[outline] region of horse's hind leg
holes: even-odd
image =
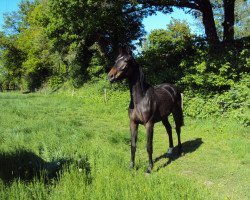
[[[172,154],[173,148],[173,143],[172,132],[172,128],[167,118],[165,119],[163,119],[162,122],[166,129],[169,139],[169,148],[167,153],[166,154],[167,158],[168,157]]]
[[[176,131],[178,138],[178,153],[181,154],[183,150],[182,147],[180,135],[181,133],[181,127],[180,126],[176,126]]]
[[[180,135],[181,133],[181,127],[183,124],[183,118],[182,109],[178,107],[176,108],[174,108],[172,113],[175,121],[176,127],[176,131],[178,138],[178,151],[180,155],[182,152],[182,147]]]

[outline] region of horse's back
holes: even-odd
[[[157,97],[158,97],[160,101],[164,100],[169,101],[174,103],[178,98],[180,96],[180,92],[178,88],[175,85],[167,83],[163,83],[165,84],[156,85],[154,88],[155,93]]]

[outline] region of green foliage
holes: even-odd
[[[250,35],[250,20],[249,16],[250,8],[250,2],[246,0],[239,0],[237,1],[236,2],[236,8],[235,15],[236,19],[235,28],[235,37],[238,38],[246,37]]]
[[[247,0],[238,0],[236,1],[235,2],[235,24],[234,28],[235,34],[235,38],[239,38],[246,37],[250,35],[250,28],[249,30],[250,24],[250,20],[249,16],[250,8],[250,2]],[[223,4],[223,0],[211,0],[211,2],[213,5],[213,9],[217,32],[221,40],[223,37],[223,29],[224,17],[223,15],[224,11]],[[201,17],[200,20],[201,21],[202,21]]]
[[[63,83],[64,81],[63,82],[63,77],[59,76],[51,76],[48,82],[48,86],[53,89],[59,88]]]
[[[246,73],[249,69],[249,57],[250,53],[249,49],[243,49],[239,50],[237,49],[233,49],[225,50],[224,48],[220,48],[213,53],[215,54],[209,55],[207,50],[201,49],[197,49],[196,53],[193,58],[193,62],[188,62],[192,65],[187,66],[187,61],[184,59],[180,65],[181,65],[185,71],[185,76],[183,76],[179,83],[181,85],[188,90],[196,90],[202,93],[214,93],[224,91],[230,89],[241,77],[241,73]]]
[[[249,110],[250,100],[249,102],[250,86],[250,77],[248,74],[244,74],[238,83],[232,85],[231,89],[221,94],[211,95],[210,96],[206,95],[200,95],[190,91],[185,94],[184,106],[186,115],[197,118],[203,118],[218,117],[222,115],[232,118],[247,126],[250,126]]]
[[[49,42],[47,37],[44,34],[44,30],[41,28],[37,27],[33,27],[26,31],[23,31],[19,36],[18,40],[18,44],[22,50],[22,51],[26,53],[27,57],[27,59],[22,63],[22,67],[23,73],[22,72],[23,79],[27,82],[27,86],[26,90],[31,91],[40,87],[50,73],[53,63],[50,50],[51,48],[50,42]]]
[[[152,83],[156,83],[169,82],[174,83],[179,80],[183,75],[183,69],[185,66],[182,67],[180,64],[184,58],[189,58],[193,54],[194,50],[194,41],[193,43],[194,36],[190,32],[189,27],[185,21],[174,20],[168,25],[167,30],[160,29],[152,31],[149,35],[143,47],[142,51],[142,55],[139,59],[139,61],[143,66],[148,76],[149,81]]]
[[[247,39],[241,47],[227,48],[225,46],[221,45],[214,49],[208,48],[206,42],[202,39],[191,34],[188,25],[184,22],[175,20],[169,24],[167,30],[155,30],[150,33],[144,44],[142,54],[139,58],[139,62],[144,68],[149,81],[153,84],[158,84],[164,82],[176,83],[184,90],[194,90],[199,93],[206,94],[222,92],[227,90],[240,80],[241,76],[241,73],[247,73],[249,70],[249,57],[250,53],[249,48],[249,42]]]
[[[59,77],[63,81],[70,80],[75,87],[79,87],[93,76],[98,76],[99,72],[93,72],[96,63],[101,69],[96,71],[103,72],[114,58],[120,44],[131,44],[133,40],[139,39],[144,33],[142,25],[142,12],[133,12],[139,6],[127,1],[120,1],[112,2],[106,1],[64,0],[54,1],[50,0],[32,1],[21,1],[18,12],[6,15],[3,37],[6,40],[11,40],[11,45],[21,53],[15,53],[11,47],[0,43],[4,64],[5,71],[18,80],[13,80],[7,77],[7,81],[15,83],[24,90],[33,91],[38,88],[52,77],[49,85],[60,84],[59,81],[55,81],[55,77]],[[12,74],[11,73],[11,68],[16,68],[20,75]],[[11,58],[15,58],[13,63],[7,61]],[[24,53],[24,56],[19,55]]]
[[[0,84],[2,85],[3,89],[9,90],[10,89],[19,89],[20,87],[20,82],[22,75],[22,63],[25,60],[26,56],[25,52],[22,51],[17,44],[18,39],[14,36],[8,38],[3,35],[0,35],[0,58],[2,66],[1,65],[0,72],[1,80]]]
[[[74,80],[76,86],[81,85],[88,77],[88,68],[93,60],[92,56],[97,57],[102,57],[102,60],[107,64],[110,59],[113,59],[114,55],[118,49],[119,44],[129,44],[134,40],[138,39],[143,34],[142,25],[142,20],[139,13],[128,12],[134,8],[134,6],[128,2],[120,1],[112,2],[104,1],[88,1],[68,0],[52,1],[48,0],[48,11],[46,17],[48,17],[48,23],[46,27],[46,31],[49,37],[53,42],[55,49],[62,55],[62,59],[70,65],[70,75]],[[71,54],[75,55],[74,56],[73,64],[66,60],[68,56],[72,58]],[[94,50],[93,53],[93,45],[98,46],[98,51]],[[72,49],[72,43],[74,47]]]
[[[19,10],[16,12],[9,13],[5,14],[5,22],[3,26],[5,34],[6,35],[17,35],[23,31],[24,30],[28,29],[30,24],[29,23],[29,19],[30,15],[39,1],[37,0],[32,1],[26,0],[22,0],[19,5]]]
[[[12,28],[14,29],[16,25],[18,30],[17,32],[12,31],[12,35],[7,34],[3,35],[0,43],[2,52],[1,58],[2,57],[5,74],[10,74],[6,76],[6,81],[13,82],[20,88],[24,91],[33,91],[41,86],[44,81],[49,74],[52,63],[50,58],[51,54],[50,50],[51,48],[51,44],[46,35],[42,26],[41,28],[39,23],[35,22],[33,12],[39,12],[36,6],[38,2],[36,1],[32,3],[28,1],[24,1],[20,4],[20,8],[17,14],[16,18],[12,19],[13,23],[8,22],[8,18],[7,16],[5,31]]]
[[[6,14],[4,30],[0,35],[0,58],[1,62],[0,77],[0,84],[2,89],[21,89],[25,91],[34,91],[46,85],[54,89],[60,87],[65,81],[78,88],[88,81],[92,81],[101,77],[113,63],[120,44],[129,44],[133,46],[135,40],[141,39],[144,34],[142,22],[143,17],[153,14],[158,10],[165,12],[171,12],[171,4],[176,1],[163,3],[162,5],[170,5],[166,7],[157,4],[162,2],[155,2],[156,7],[151,7],[153,2],[142,1],[142,5],[132,1],[109,1],[61,0],[55,1],[49,0],[30,1],[26,0],[21,2],[18,12]],[[249,43],[248,39],[236,42],[234,47],[226,48],[222,45],[215,49],[209,49],[205,38],[200,38],[192,34],[188,25],[185,21],[173,20],[165,30],[155,30],[150,33],[143,46],[141,54],[138,59],[144,69],[149,81],[153,84],[165,82],[176,83],[184,89],[195,90],[201,93],[211,93],[222,92],[229,89],[240,79],[240,74],[248,71],[250,63],[249,58]],[[238,1],[236,5],[236,26],[242,28],[247,27],[248,20],[245,16],[245,12],[239,12],[245,8],[250,8],[246,2]],[[221,0],[212,1],[216,17],[219,16],[219,11],[223,8]]]

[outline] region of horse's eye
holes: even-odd
[[[131,60],[131,59],[128,58],[123,61],[127,63]]]

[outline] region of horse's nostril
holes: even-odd
[[[114,74],[110,74],[109,73],[108,78],[110,82],[114,81],[115,77]]]

